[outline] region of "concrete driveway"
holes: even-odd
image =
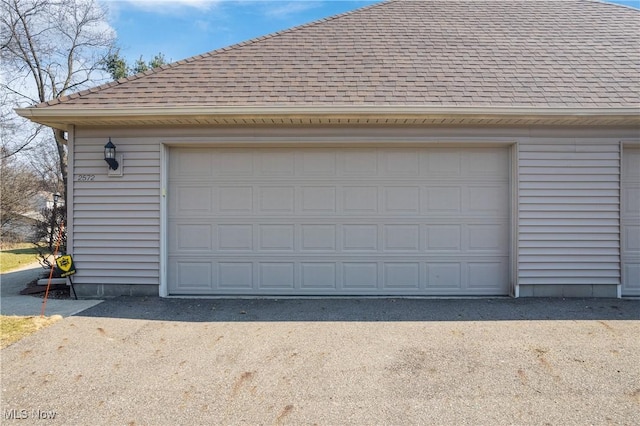
[[[43,305],[43,298],[30,295],[20,295],[20,291],[23,290],[28,283],[40,277],[43,272],[43,268],[36,263],[20,269],[6,273],[0,275],[0,315],[40,316]],[[99,304],[101,300],[88,300],[56,299],[48,298],[44,312],[46,316],[59,315],[64,317],[73,315],[95,305]]]
[[[2,350],[2,424],[127,425],[279,425],[398,425],[402,424],[471,425],[588,425],[640,425],[640,302],[627,300],[559,299],[397,300],[392,299],[282,300],[192,300],[145,298],[112,299],[60,322]]]

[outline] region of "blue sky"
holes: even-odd
[[[99,0],[108,10],[109,22],[116,31],[122,54],[130,63],[142,55],[145,60],[150,60],[156,53],[163,53],[168,61],[175,61],[305,23],[379,2],[379,0]],[[618,3],[640,8],[640,0],[609,0],[613,3]]]
[[[146,61],[158,53],[162,52],[168,61],[175,61],[305,23],[379,2],[381,0],[352,0],[346,1],[330,0],[129,0],[98,0],[109,9],[109,22],[116,31],[122,55],[130,61],[135,61],[141,54]]]

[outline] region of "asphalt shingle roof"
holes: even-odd
[[[222,106],[300,105],[305,106],[358,106],[363,105],[464,107],[495,106],[598,108],[640,106],[640,10],[588,0],[539,1],[451,0],[392,0],[187,59],[162,68],[39,105],[50,108],[84,108]]]

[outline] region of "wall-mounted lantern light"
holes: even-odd
[[[116,158],[116,146],[112,142],[110,137],[108,143],[104,147],[104,158],[108,165],[111,170],[118,170],[119,164]]]

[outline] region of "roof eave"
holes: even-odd
[[[551,107],[502,107],[482,106],[478,107],[444,106],[330,106],[231,106],[209,107],[166,107],[86,108],[32,108],[15,109],[19,115],[32,121],[59,129],[66,129],[70,126],[133,125],[212,124],[256,124],[272,122],[285,124],[299,120],[320,124],[335,124],[337,120],[352,123],[369,124],[389,119],[421,121],[425,124],[448,119],[451,125],[460,120],[466,124],[499,125],[535,123],[539,124],[608,125],[640,126],[640,106],[626,107],[597,107],[591,108]]]

